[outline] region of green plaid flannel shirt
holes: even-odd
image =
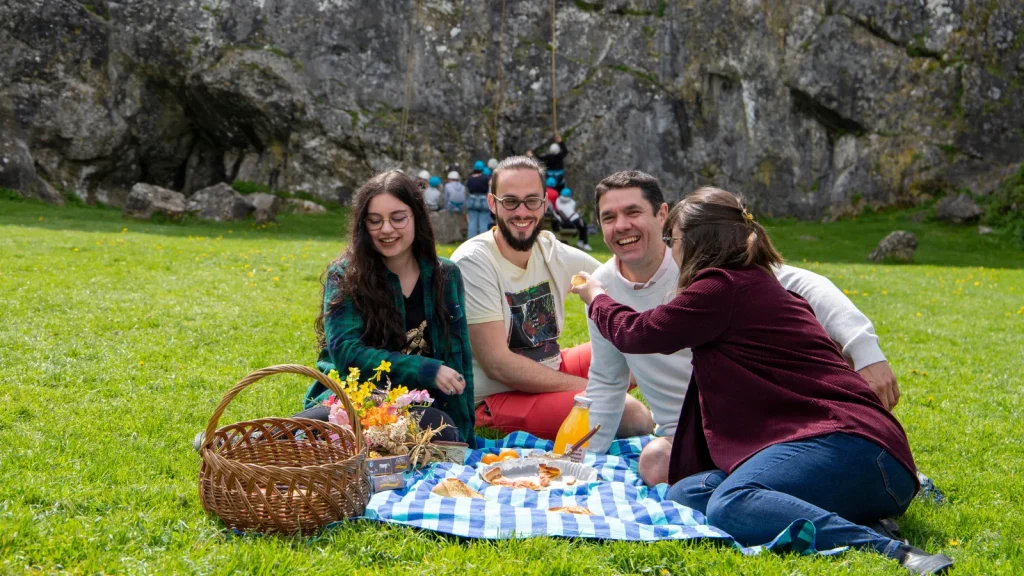
[[[434,405],[448,414],[455,422],[462,440],[472,443],[475,418],[472,360],[465,310],[463,279],[459,268],[447,259],[439,258],[440,267],[445,271],[444,302],[451,319],[448,340],[444,341],[436,326],[438,321],[435,311],[433,276],[436,268],[424,259],[419,260],[421,278],[423,283],[424,313],[428,321],[427,331],[432,349],[430,357],[402,354],[398,352],[368,346],[363,342],[364,324],[350,299],[345,299],[338,311],[325,317],[325,337],[327,344],[318,357],[317,368],[324,373],[336,368],[341,377],[345,376],[349,367],[358,367],[363,375],[367,375],[384,360],[391,363],[389,378],[394,385],[403,385],[410,389],[425,389],[436,399]],[[461,395],[445,396],[439,394],[434,381],[442,363],[464,376],[467,385]],[[307,392],[305,399],[305,408],[311,408],[327,399],[332,392],[318,382],[314,382]],[[328,270],[328,284],[323,304],[325,309],[338,290],[336,279],[344,275],[345,262]],[[388,277],[404,326],[405,318],[404,300],[399,279],[395,274],[388,272]]]

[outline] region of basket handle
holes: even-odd
[[[204,441],[201,450],[205,449],[211,445],[221,417],[228,404],[244,389],[265,377],[277,374],[296,374],[313,378],[331,390],[341,402],[347,413],[354,433],[357,452],[361,452],[365,449],[361,423],[350,400],[337,383],[318,370],[295,364],[283,364],[269,367],[254,371],[241,380],[226,394],[212,414],[206,429]]]

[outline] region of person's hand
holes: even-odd
[[[442,392],[448,395],[457,395],[462,393],[465,388],[465,381],[462,375],[451,368],[443,365],[439,369],[435,381],[435,386]]]
[[[589,306],[595,297],[606,292],[604,287],[595,279],[589,274],[585,272],[581,272],[574,277],[574,279],[579,278],[583,280],[583,284],[574,285],[570,291],[576,294]]]
[[[882,361],[865,367],[858,371],[858,372],[868,383],[873,392],[877,395],[886,409],[891,411],[897,404],[900,397],[900,393],[895,375],[887,361]]]

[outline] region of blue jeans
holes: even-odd
[[[670,488],[667,498],[704,513],[709,523],[727,532],[743,545],[756,545],[768,543],[794,521],[804,519],[813,523],[816,529],[816,547],[821,550],[844,546],[872,549],[891,558],[900,543],[860,525],[903,514],[917,491],[916,477],[894,457],[875,443],[850,434],[836,433],[825,436],[770,446],[744,462],[729,475],[720,470],[704,472],[685,478]]]
[[[490,211],[470,210],[468,212],[468,229],[467,238],[471,238],[488,230],[490,226]]]

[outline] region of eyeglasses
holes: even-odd
[[[394,229],[404,229],[408,224],[411,219],[410,215],[404,212],[400,212],[391,216],[390,218],[385,218],[375,215],[367,216],[364,220],[365,224],[369,230],[374,231],[381,229],[385,221],[388,221]]]
[[[675,242],[680,242],[684,239],[681,237],[676,237],[666,236],[662,238],[666,245],[671,248]]]
[[[521,204],[525,204],[528,210],[538,210],[547,200],[543,197],[532,196],[522,200],[511,196],[499,197],[493,194],[490,195],[507,210],[512,211],[516,210]]]

